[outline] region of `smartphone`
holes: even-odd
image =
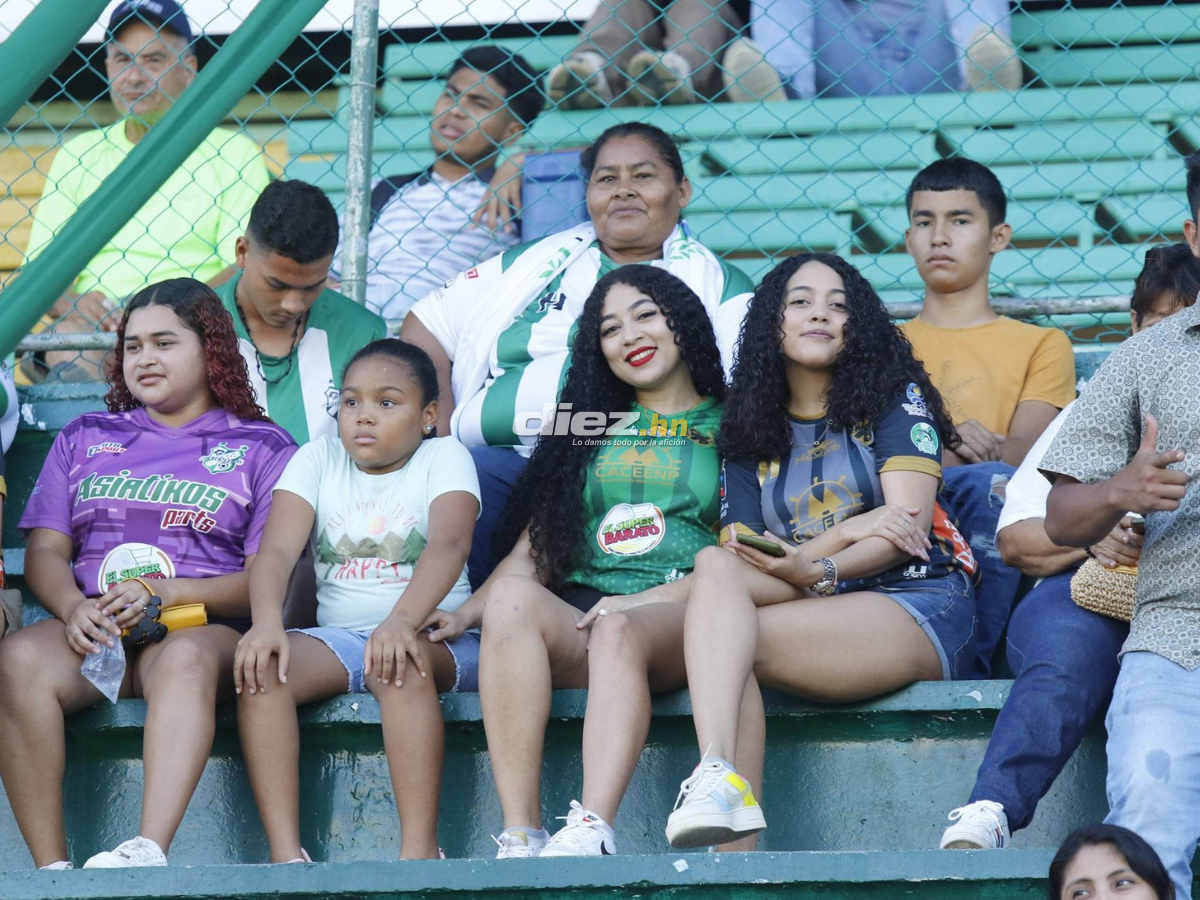
[[[1129,516],[1131,520],[1131,530],[1136,534],[1145,536],[1146,525],[1144,517],[1134,514]]]
[[[744,544],[773,557],[783,557],[786,552],[785,548],[781,545],[759,536],[738,534],[737,539],[738,543]]]

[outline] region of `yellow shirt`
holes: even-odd
[[[269,180],[259,146],[245,136],[226,128],[216,128],[78,276],[71,288],[80,293],[97,290],[120,302],[146,285],[169,278],[187,276],[206,281],[234,263],[234,241],[245,232],[251,207]],[[65,142],[54,158],[41,199],[37,204],[25,261],[34,260],[81,205],[119,165],[134,147],[125,134],[125,121],[83,134]]]
[[[1042,401],[1061,409],[1076,397],[1073,350],[1064,332],[1000,317],[988,324],[965,328],[942,328],[931,326],[919,318],[905,322],[900,326],[944,399],[955,424],[973,418],[995,433],[1007,435],[1016,407],[1024,401]]]

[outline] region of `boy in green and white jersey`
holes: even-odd
[[[325,287],[338,239],[338,220],[332,205],[321,189],[297,180],[269,184],[252,209],[246,234],[236,240],[237,271],[229,281],[216,290],[233,321],[252,386],[267,414],[301,445],[325,435],[336,435],[342,371],[352,356],[365,345],[387,335],[386,321],[347,297]]]

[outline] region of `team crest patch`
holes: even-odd
[[[121,443],[117,442],[106,441],[98,444],[89,446],[86,452],[87,458],[92,458],[98,454],[105,453],[120,454],[127,451]]]
[[[919,452],[931,455],[937,454],[939,449],[939,440],[936,432],[931,425],[924,423],[918,423],[911,428],[910,439]]]
[[[335,387],[331,378],[325,391],[325,410],[329,416],[336,419],[338,415],[340,400],[340,390]]]
[[[227,473],[244,463],[246,454],[248,450],[248,445],[242,445],[236,448],[229,448],[225,442],[221,442],[206,455],[199,458],[199,462],[212,474],[218,474]]]

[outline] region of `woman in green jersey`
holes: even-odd
[[[480,689],[491,760],[505,816],[498,857],[613,854],[612,823],[650,726],[650,693],[684,687],[682,642],[686,578],[698,549],[715,544],[719,509],[719,461],[715,444],[725,386],[717,342],[705,306],[682,280],[656,267],[630,264],[601,277],[583,307],[552,435],[542,436],[502,518],[511,551],[480,590],[455,614],[435,615],[450,636],[461,627],[483,626]],[[590,687],[584,737],[584,807],[573,801],[567,825],[552,841],[542,827],[539,793],[543,738],[553,689]]]

